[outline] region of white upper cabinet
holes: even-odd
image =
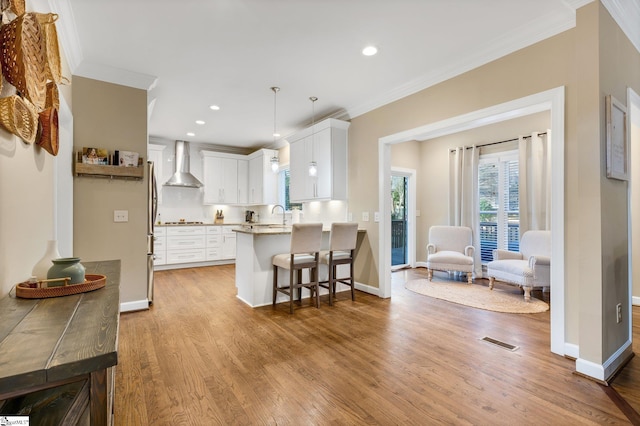
[[[245,159],[239,159],[237,172],[238,180],[237,187],[238,185],[238,204],[243,204],[243,205],[248,203],[248,193],[249,185],[248,181],[249,177],[249,161]]]
[[[328,200],[332,199],[343,200],[347,198],[347,134],[350,123],[334,119],[327,119],[288,138],[290,145],[290,202],[299,202],[317,200]],[[309,165],[313,160],[317,165],[317,173],[315,177],[309,175]]]
[[[243,160],[244,156],[206,151],[201,151],[203,158],[203,178],[204,189],[203,204],[239,204],[239,180],[238,175],[239,167],[238,162]]]
[[[162,204],[162,186],[164,182],[163,169],[163,152],[166,146],[162,145],[152,144],[148,144],[148,149],[147,153],[148,161],[152,161],[154,164],[154,172],[157,185],[157,198],[158,204]]]
[[[278,200],[277,187],[277,173],[273,172],[270,164],[270,160],[273,156],[277,156],[277,151],[268,149],[261,149],[247,156],[249,160],[248,199],[247,204],[252,205],[259,205],[276,204]]]

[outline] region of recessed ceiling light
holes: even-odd
[[[201,120],[196,120],[195,123],[199,125],[204,125],[205,123],[205,121]]]
[[[378,50],[375,46],[367,46],[362,50],[362,54],[366,56],[372,56],[376,54]]]
[[[195,136],[195,133],[191,132],[188,132],[187,135],[188,136],[192,137]]]
[[[220,107],[217,105],[212,105],[211,104],[210,109],[215,111],[220,110]]]

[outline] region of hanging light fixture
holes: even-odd
[[[314,158],[314,153],[315,143],[314,139],[315,133],[314,124],[315,126],[315,109],[314,105],[318,98],[313,96],[309,98],[312,103],[312,147],[311,151],[312,155],[308,170],[309,176],[313,177],[317,177],[317,164]]]
[[[274,94],[274,121],[273,119],[274,124],[273,135],[274,146],[275,146],[276,138],[280,136],[276,130],[277,108],[277,92],[281,89],[275,86],[270,88]],[[274,155],[270,160],[271,168],[274,173],[278,172],[279,168],[279,159],[275,153]]]

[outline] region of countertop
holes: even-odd
[[[270,224],[245,224],[234,229],[235,232],[247,234],[258,235],[267,235],[290,234],[292,229],[292,225]],[[331,228],[332,227],[328,226],[323,228],[323,232],[326,233],[330,232]],[[366,232],[366,230],[362,228],[358,228],[358,232]]]

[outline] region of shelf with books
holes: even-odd
[[[144,178],[144,168],[141,164],[136,167],[119,166],[111,165],[90,164],[79,162],[75,162],[75,176],[81,176],[98,177],[116,179],[127,179],[140,180]]]

